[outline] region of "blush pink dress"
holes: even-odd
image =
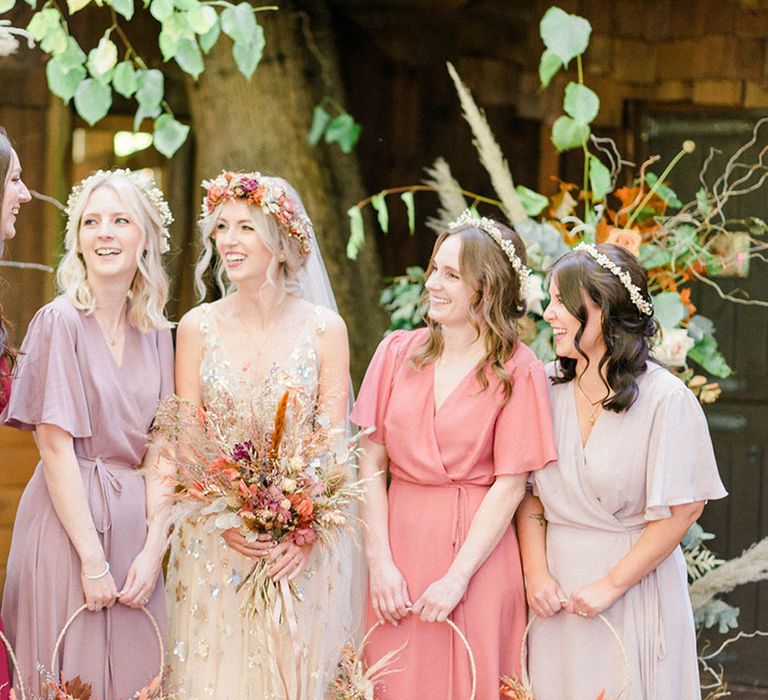
[[[66,297],[61,296],[39,310],[31,322],[22,346],[10,400],[0,420],[14,427],[33,431],[40,423],[56,425],[71,434],[92,517],[118,590],[123,586],[130,565],[145,543],[147,528],[144,478],[136,471],[145,454],[148,435],[160,397],[173,392],[173,352],[170,330],[142,333],[131,326],[127,327],[122,366],[117,365],[95,318],[75,309]],[[47,489],[42,463],[38,465],[21,498],[15,521],[1,613],[20,664],[25,685],[34,692],[38,690],[38,664],[70,679],[77,675],[93,685],[93,695],[100,700],[125,700],[146,684],[159,671],[159,651],[155,633],[143,612],[117,603],[109,610],[81,613],[63,639],[56,670],[49,668],[56,638],[70,615],[84,603],[79,558],[53,507]],[[147,606],[160,625],[164,626],[163,580],[159,580]]]
[[[406,579],[411,600],[415,601],[429,585],[445,574],[465,539],[475,513],[497,476],[522,474],[539,469],[556,458],[544,368],[529,348],[521,344],[505,367],[515,380],[512,396],[504,405],[498,379],[489,371],[490,388],[483,390],[472,369],[435,413],[433,364],[416,371],[407,359],[426,341],[428,330],[394,332],[380,344],[367,373],[350,420],[362,427],[376,427],[370,438],[386,447],[389,457],[389,535],[394,561]],[[520,559],[515,531],[511,523],[494,550],[473,576],[464,597],[450,616],[468,638],[478,667],[477,700],[499,700],[499,676],[519,671],[521,637],[527,620]],[[407,642],[393,667],[403,670],[385,677],[382,697],[388,700],[464,700],[470,698],[471,674],[466,651],[448,625],[424,623],[410,615],[396,627],[385,625],[372,634],[366,650],[368,664]],[[368,626],[376,621],[369,603]]]

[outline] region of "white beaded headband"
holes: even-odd
[[[638,286],[633,283],[629,273],[611,260],[607,256],[600,252],[594,244],[581,243],[573,249],[587,252],[602,267],[608,270],[619,279],[629,294],[631,300],[641,313],[651,316],[653,315],[653,307],[651,302],[644,297]]]
[[[482,231],[492,238],[505,254],[518,276],[521,294],[524,299],[527,295],[531,270],[525,266],[516,251],[513,242],[504,238],[501,231],[494,220],[484,217],[478,217],[467,208],[457,219],[449,224],[449,230],[453,230],[462,226],[472,226]]]
[[[116,169],[112,170],[98,170],[87,177],[74,187],[69,195],[65,212],[68,218],[71,219],[74,209],[83,190],[89,186],[96,178],[100,179],[106,176],[115,175],[124,177],[134,183],[150,203],[157,211],[161,220],[160,243],[160,253],[164,254],[170,250],[170,233],[168,229],[174,220],[169,207],[161,190],[155,186],[153,180],[140,171],[134,171],[127,169]]]

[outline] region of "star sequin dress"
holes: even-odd
[[[297,629],[293,637],[286,621],[257,613],[251,620],[241,614],[242,594],[235,589],[251,569],[254,561],[231,549],[217,533],[210,533],[204,520],[188,520],[176,529],[172,544],[167,578],[168,652],[172,688],[186,700],[233,700],[237,699],[322,700],[339,659],[341,648],[352,634],[352,626],[361,614],[351,609],[349,565],[353,544],[348,536],[332,546],[314,546],[305,570],[296,580],[302,600],[294,601]],[[204,305],[200,329],[205,344],[200,365],[201,399],[204,406],[229,404],[232,411],[253,411],[256,405],[265,413],[264,422],[271,422],[280,397],[286,389],[306,392],[316,399],[318,391],[319,360],[316,346],[318,337],[325,330],[318,307],[294,333],[276,340],[286,351],[271,347],[270,356],[285,358],[273,364],[267,376],[258,377],[247,367],[239,370],[227,359],[226,346],[218,330],[213,305]],[[271,400],[254,402],[251,397],[266,395]]]

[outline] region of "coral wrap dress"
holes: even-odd
[[[390,544],[395,563],[406,579],[410,600],[415,601],[428,586],[446,573],[465,539],[476,512],[497,476],[522,474],[539,469],[556,458],[544,368],[530,349],[520,343],[505,367],[515,380],[511,399],[504,405],[498,379],[489,371],[490,388],[483,390],[472,369],[461,381],[435,413],[433,364],[416,371],[407,359],[427,340],[427,329],[394,332],[381,343],[368,369],[350,420],[363,428],[376,427],[370,438],[387,448],[391,481],[388,495]],[[478,667],[477,700],[499,700],[499,675],[519,671],[521,637],[527,620],[518,543],[512,523],[472,578],[464,596],[450,616],[467,637]],[[392,667],[403,670],[384,677],[383,699],[392,700],[464,700],[470,698],[471,674],[467,653],[448,625],[423,622],[409,615],[396,627],[386,624],[372,635],[366,649],[369,664],[408,642]],[[368,625],[377,621],[368,600]]]
[[[144,458],[148,435],[160,398],[173,392],[173,351],[170,330],[141,333],[131,326],[127,327],[122,365],[117,365],[95,317],[75,309],[67,298],[62,295],[39,310],[30,325],[22,345],[11,399],[1,419],[14,427],[33,431],[40,423],[55,425],[71,434],[92,517],[118,590],[123,586],[130,565],[145,543],[147,530],[145,484],[137,468]],[[15,520],[1,613],[19,661],[26,687],[36,692],[39,685],[38,663],[68,680],[78,675],[93,686],[93,695],[101,700],[124,700],[144,686],[159,671],[159,652],[155,633],[143,612],[117,603],[109,610],[82,613],[69,629],[60,648],[57,669],[50,669],[52,651],[58,635],[70,615],[84,603],[79,558],[53,507],[40,462],[24,491]],[[147,606],[162,628],[165,620],[163,586],[161,575]]]
[[[583,446],[575,406],[573,381],[549,387],[559,459],[534,475],[534,491],[543,502],[547,524],[547,559],[550,572],[565,593],[604,577],[639,538],[649,522],[671,516],[670,506],[726,496],[717,468],[704,414],[695,396],[679,379],[657,364],[649,363],[647,370],[638,377],[639,399],[622,413],[602,411]],[[621,637],[628,658],[631,687],[624,700],[700,700],[694,621],[687,586],[687,571],[682,551],[679,546],[657,567],[603,613]],[[624,685],[621,652],[606,626],[598,619],[585,620],[562,610],[553,617],[535,621],[529,636],[529,668],[536,700],[593,700],[602,689],[613,699]],[[555,363],[546,368],[554,375]]]

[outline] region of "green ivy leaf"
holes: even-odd
[[[136,93],[137,102],[141,105],[150,108],[159,106],[164,96],[164,78],[162,72],[156,69],[137,71],[136,78],[137,76],[138,89]]]
[[[173,0],[152,0],[150,4],[150,14],[158,21],[163,23],[173,15],[174,11]]]
[[[106,4],[112,6],[117,13],[121,15],[127,20],[131,20],[134,14],[134,4],[133,0],[104,0]]]
[[[686,315],[686,310],[678,292],[663,292],[657,295],[653,296],[654,316],[660,325],[664,328],[672,329],[677,327]]]
[[[43,40],[46,35],[60,24],[61,17],[59,11],[55,8],[46,8],[34,14],[26,28],[32,37],[39,42]]]
[[[70,14],[74,14],[85,7],[90,4],[91,0],[67,0],[67,7]]]
[[[75,107],[78,113],[88,124],[92,126],[107,114],[112,103],[112,92],[110,87],[101,83],[93,78],[86,78],[78,86],[74,96],[74,101]]]
[[[554,122],[552,130],[552,141],[556,148],[560,152],[575,148],[580,148],[588,140],[590,133],[590,128],[588,125],[579,123],[567,116],[561,116]]]
[[[327,143],[338,143],[343,153],[347,154],[351,153],[361,134],[362,127],[354,121],[353,117],[346,113],[334,117],[328,125],[325,131],[324,138]]]
[[[159,34],[158,43],[164,61],[168,61],[174,57],[176,53],[180,39],[178,35],[172,32],[167,32],[164,27]]]
[[[223,31],[236,43],[247,45],[254,39],[257,31],[258,24],[250,4],[246,2],[242,2],[236,6],[227,7],[221,14],[221,23]]]
[[[359,251],[362,247],[364,243],[364,225],[361,212],[357,206],[353,206],[347,210],[347,214],[350,220],[350,236],[347,243],[346,254],[349,259],[356,260],[358,256]]]
[[[639,259],[640,262],[645,269],[651,269],[659,267],[664,267],[670,263],[671,259],[671,254],[667,251],[652,243],[641,245]]]
[[[189,133],[190,127],[181,123],[176,120],[169,114],[162,114],[155,122],[153,141],[155,148],[163,155],[167,158],[171,158],[185,141]]]
[[[542,88],[547,87],[552,79],[563,66],[562,62],[558,56],[547,48],[542,54],[539,66],[539,76]]]
[[[16,4],[15,0],[2,0],[0,3],[0,14],[5,13],[11,10]]]
[[[100,79],[107,75],[116,65],[118,56],[117,47],[105,34],[100,40],[97,46],[89,52],[87,66],[90,73],[95,79]]]
[[[380,227],[385,234],[388,233],[389,223],[389,218],[387,205],[385,199],[385,193],[380,193],[372,197],[371,204],[377,213],[378,222]]]
[[[262,57],[265,44],[264,34],[261,26],[257,26],[257,30],[254,36],[254,40],[248,43],[244,43],[236,41],[233,46],[233,57],[240,71],[245,76],[246,80],[250,80]]]
[[[539,215],[549,203],[549,199],[542,195],[521,185],[517,185],[515,189],[525,212],[530,217],[535,217]]]
[[[591,32],[591,25],[587,20],[581,17],[567,13],[558,7],[550,7],[544,15],[540,23],[540,35],[547,49],[557,56],[566,68],[571,59],[584,53],[588,46]]]
[[[714,336],[706,335],[701,340],[697,341],[687,354],[688,358],[700,365],[706,372],[720,378],[726,378],[732,374],[732,370],[723,356],[719,351],[717,341]]]
[[[69,70],[83,66],[86,60],[86,55],[72,36],[67,36],[67,47],[65,51],[59,54],[56,58],[62,68]]]
[[[116,66],[112,80],[113,87],[116,92],[124,97],[129,98],[135,93],[138,87],[138,83],[135,71],[130,61],[123,61]]]
[[[214,26],[218,24],[218,15],[214,8],[208,5],[198,5],[187,12],[187,23],[196,34],[203,35],[207,34]]]
[[[564,111],[576,121],[582,124],[590,124],[598,114],[600,102],[598,96],[589,88],[584,85],[578,83],[570,82],[565,89],[564,104]]]
[[[199,38],[199,43],[203,53],[207,54],[216,43],[221,33],[221,27],[217,18],[217,21],[210,30]]]
[[[188,39],[182,39],[178,44],[174,58],[180,68],[196,80],[204,69],[204,65],[202,55],[196,42]]]
[[[589,160],[589,173],[590,185],[594,200],[598,202],[603,200],[612,189],[611,174],[608,168],[594,155],[590,155]]]
[[[85,68],[81,66],[76,66],[72,68],[68,68],[63,63],[60,57],[53,57],[48,62],[46,66],[46,72],[47,82],[51,92],[61,98],[65,102],[69,102],[75,94],[80,83],[85,79],[87,74]]]
[[[318,104],[313,111],[312,123],[308,135],[308,143],[313,146],[317,144],[324,134],[325,130],[331,119],[331,115],[327,111],[322,104]]]
[[[656,187],[656,195],[664,201],[669,207],[679,208],[683,206],[682,202],[671,188],[663,184]],[[658,176],[652,172],[646,172],[645,177],[646,182],[652,187],[658,182]]]
[[[401,200],[405,203],[408,219],[409,232],[412,236],[415,231],[415,217],[414,194],[412,191],[405,191],[400,196]]]

